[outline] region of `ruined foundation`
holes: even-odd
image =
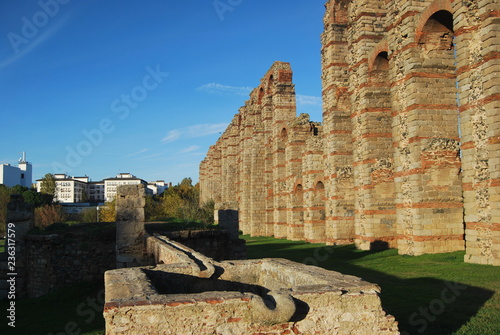
[[[173,241],[158,236],[149,238],[148,244],[154,251],[156,262],[165,263],[152,267],[144,267],[107,271],[105,277],[106,290],[105,317],[107,334],[245,334],[399,334],[395,320],[384,312],[378,295],[380,291],[378,287],[353,276],[346,276],[339,273],[280,259],[216,262]]]

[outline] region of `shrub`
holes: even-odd
[[[80,219],[79,221],[83,223],[92,223],[97,221],[97,210],[94,208],[85,208],[80,214]]]
[[[66,215],[63,210],[62,206],[58,205],[45,205],[35,209],[35,226],[42,228],[44,228],[55,223],[62,223],[66,221]]]
[[[102,222],[116,222],[116,200],[114,199],[113,201],[105,203],[105,206],[100,207],[99,214],[99,221]]]

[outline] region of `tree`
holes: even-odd
[[[110,202],[106,202],[104,206],[100,207],[99,214],[99,221],[102,222],[116,222],[116,199],[114,199]]]
[[[5,233],[7,209],[7,205],[10,200],[10,198],[11,190],[7,187],[3,185],[0,185],[0,237],[4,237]]]
[[[146,195],[145,202],[145,206],[144,210],[145,214],[145,220],[148,221],[161,219],[163,216],[163,208],[162,203],[158,198],[157,196]]]
[[[66,220],[66,215],[63,210],[62,206],[58,205],[50,204],[52,205],[45,205],[41,207],[35,209],[35,225],[41,228],[44,228],[55,223],[64,223]]]
[[[43,206],[52,204],[53,200],[53,195],[41,193],[36,191],[32,189],[23,191],[22,196],[25,202],[32,204],[35,208]]]
[[[47,173],[41,180],[41,193],[50,194],[50,195],[55,196],[56,192],[56,180],[54,175],[50,173]]]

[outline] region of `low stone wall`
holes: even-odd
[[[40,235],[26,235],[25,240],[25,252],[29,271],[27,275],[27,297],[38,297],[69,284],[101,280],[105,271],[116,268],[116,257],[114,231],[106,233],[113,236],[102,235],[92,238],[90,234]]]
[[[163,234],[170,239],[178,242],[217,261],[246,259],[246,252],[245,241],[241,239],[234,239],[229,231],[223,230],[192,230],[190,231],[164,232]]]
[[[189,264],[192,269],[192,273],[196,273],[197,276],[203,278],[209,278],[215,274],[215,268],[212,262],[213,260],[194,250],[183,245],[178,242],[169,239],[165,236],[157,235],[153,237],[148,237],[146,244],[146,251],[153,258],[154,264]]]
[[[216,271],[211,278],[200,278],[198,270],[193,265],[194,260],[190,263],[162,264],[153,268],[148,267],[112,270],[105,273],[106,299],[104,312],[107,334],[292,334],[399,334],[397,324],[392,316],[388,316],[382,309],[377,286],[352,276],[343,275],[339,273],[280,259],[269,259],[213,263]]]

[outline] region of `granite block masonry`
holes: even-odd
[[[500,265],[500,75],[499,55],[500,9],[497,0],[476,1],[426,0],[330,0],[325,3],[324,30],[321,36],[323,119],[321,123],[310,121],[308,115],[296,113],[296,99],[290,63],[274,63],[216,143],[211,147],[200,167],[201,201],[212,199],[217,203],[237,203],[240,229],[248,234],[335,244],[355,243],[359,249],[397,248],[400,254],[415,255],[466,250],[465,261],[480,264]]]
[[[209,258],[163,236],[148,237],[148,248],[159,264],[155,266],[112,270],[105,273],[106,298],[104,313],[106,324],[106,334],[225,334],[377,334],[386,335],[399,334],[396,320],[382,310],[377,286],[354,277],[281,259],[269,259],[216,262]]]
[[[145,192],[144,185],[121,185],[117,187],[116,210],[116,254],[117,268],[137,266],[145,263],[145,230],[144,225],[145,217],[144,213],[145,199]]]

